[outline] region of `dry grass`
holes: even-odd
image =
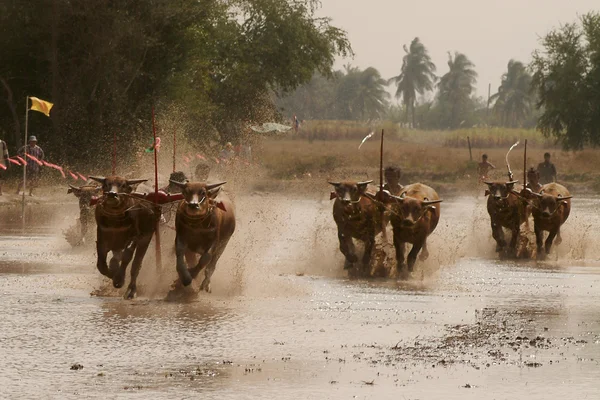
[[[359,140],[318,141],[294,140],[290,139],[270,140],[263,142],[257,154],[272,178],[281,179],[300,178],[309,174],[315,178],[332,179],[378,179],[379,153],[379,142],[375,136],[358,150]],[[437,144],[424,144],[397,140],[385,142],[384,165],[395,164],[403,169],[403,182],[421,181],[440,184],[477,183],[476,168],[482,154],[488,154],[490,162],[496,165],[497,169],[491,173],[492,178],[502,179],[506,178],[505,155],[509,147],[481,148],[472,149],[473,161],[469,161],[469,152],[467,148],[455,148]],[[543,160],[544,152],[549,151],[558,170],[560,181],[570,184],[582,184],[593,189],[600,189],[600,175],[595,167],[600,163],[600,150],[586,150],[579,152],[565,152],[555,149],[534,148],[528,147],[527,167],[536,165]],[[516,179],[523,180],[523,145],[519,145],[511,154],[509,160]]]
[[[550,139],[544,138],[541,133],[535,130],[487,127],[464,129],[449,131],[424,131],[408,129],[402,127],[389,121],[384,122],[368,123],[356,121],[306,121],[302,126],[296,138],[314,141],[360,140],[370,132],[385,129],[386,137],[391,141],[398,141],[422,144],[433,144],[451,147],[468,147],[466,137],[470,137],[472,148],[489,148],[498,147],[502,148],[510,146],[518,140],[522,142],[527,138],[529,146],[549,148],[554,147],[554,142]]]

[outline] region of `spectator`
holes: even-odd
[[[478,165],[478,171],[479,181],[481,182],[487,180],[488,178],[489,171],[492,169],[496,169],[496,167],[488,161],[488,157],[486,153],[482,155],[482,160]]]
[[[557,173],[556,168],[554,164],[550,162],[551,157],[550,153],[545,152],[544,157],[544,162],[538,165],[538,169],[540,177],[540,183],[543,185],[549,183],[556,182]]]
[[[22,147],[18,152],[21,157],[26,160],[27,164],[26,171],[28,185],[30,190],[29,195],[33,197],[33,188],[38,186],[41,168],[39,164],[34,159],[27,157],[27,154],[34,157],[41,162],[44,158],[44,153],[41,147],[37,146],[37,138],[30,135],[28,145]],[[23,182],[21,182],[18,187],[17,192],[18,195],[23,186]]]
[[[2,182],[4,171],[9,168],[10,164],[8,160],[9,156],[8,149],[6,142],[0,139],[0,197],[3,193],[2,192]]]

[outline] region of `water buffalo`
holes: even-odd
[[[88,230],[88,226],[93,220],[93,207],[91,203],[92,198],[102,192],[102,188],[96,185],[88,184],[78,187],[69,184],[69,188],[67,193],[73,193],[78,198],[79,202],[80,218],[79,217],[80,225],[80,234],[81,236],[80,243],[84,243]]]
[[[204,279],[199,289],[210,293],[210,280],[219,259],[225,249],[230,238],[234,234],[236,224],[233,204],[223,195],[217,197],[224,182],[213,184],[169,181],[181,189],[184,199],[178,206],[175,223],[176,231],[175,247],[177,260],[176,268],[182,285],[188,286],[201,270],[206,268]],[[196,264],[196,254],[201,256]]]
[[[143,259],[155,230],[156,224],[160,217],[160,209],[149,202],[133,198],[129,194],[133,192],[133,186],[147,180],[145,179],[127,179],[116,176],[109,177],[91,177],[89,178],[102,184],[103,195],[98,201],[96,206],[95,215],[97,226],[97,251],[98,255],[97,268],[104,275],[112,279],[114,288],[120,288],[124,285],[126,269],[133,257],[131,280],[124,298],[131,299],[136,295],[136,282],[142,263]],[[109,267],[106,260],[109,251],[113,252]]]
[[[404,187],[399,196],[392,195],[384,191],[383,202],[389,205],[390,219],[393,230],[393,240],[396,253],[397,267],[399,273],[403,273],[406,266],[409,272],[412,272],[419,252],[423,250],[420,257],[424,261],[428,256],[426,239],[436,228],[440,218],[440,208],[437,204],[442,202],[435,190],[428,186],[420,183],[416,183]],[[405,243],[412,243],[412,248],[405,260]]]
[[[532,212],[534,220],[534,228],[536,237],[537,253],[538,259],[543,259],[550,251],[555,237],[560,234],[560,228],[568,218],[570,213],[572,197],[567,189],[563,186],[557,183],[550,183],[543,186],[539,193],[528,191],[526,195],[531,201]],[[544,246],[543,239],[543,231],[548,231],[549,233]],[[557,239],[557,244],[561,243]]]
[[[335,189],[330,198],[335,200],[333,207],[333,215],[338,231],[338,237],[340,245],[340,250],[345,257],[344,269],[350,269],[358,260],[355,247],[353,242],[353,238],[364,242],[365,248],[362,263],[363,272],[368,272],[376,235],[382,231],[381,212],[371,199],[366,197],[368,185],[372,180],[362,182],[347,181],[343,182],[329,182]]]
[[[520,232],[520,225],[526,221],[526,213],[525,206],[514,192],[513,189],[517,181],[511,181],[507,182],[484,182],[489,186],[485,193],[488,197],[487,204],[487,210],[490,216],[491,223],[492,235],[497,244],[496,251],[500,253],[506,250],[507,245],[504,233],[503,228],[508,228],[511,232],[511,240],[508,246],[509,255],[516,257],[517,253],[517,243]]]

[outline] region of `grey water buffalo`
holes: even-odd
[[[550,183],[542,186],[541,190],[537,193],[530,190],[526,190],[522,192],[530,201],[534,223],[534,228],[536,237],[537,253],[538,259],[543,259],[550,251],[554,240],[560,233],[560,228],[566,221],[570,214],[572,197],[567,189],[563,186],[557,183]],[[543,237],[544,231],[550,232],[544,244]]]
[[[147,180],[145,179],[127,179],[116,176],[89,178],[102,184],[103,195],[98,201],[96,206],[95,215],[97,226],[97,267],[100,273],[112,279],[114,288],[121,288],[124,284],[127,267],[133,258],[130,283],[124,297],[131,300],[137,292],[136,281],[141,268],[143,259],[155,230],[156,224],[160,217],[160,208],[149,202],[134,198],[130,195],[133,191],[133,186]],[[111,250],[113,255],[110,261],[110,265],[107,265],[107,255]]]
[[[382,231],[382,214],[379,209],[367,195],[368,186],[373,180],[361,182],[350,181],[338,182],[329,182],[335,189],[330,198],[335,200],[333,207],[333,217],[337,226],[340,252],[345,256],[344,269],[350,269],[358,260],[353,239],[361,240],[364,244],[364,253],[362,259],[362,270],[366,273],[369,269],[376,235]]]
[[[507,182],[485,182],[488,187],[485,193],[488,197],[487,204],[487,210],[490,217],[492,235],[497,244],[495,251],[501,253],[507,249],[511,256],[516,257],[517,253],[517,244],[520,233],[520,225],[526,221],[526,207],[514,192],[513,189],[517,181],[511,181]],[[508,228],[511,232],[511,238],[508,249],[503,228]]]
[[[384,191],[378,196],[388,205],[390,212],[390,220],[393,230],[393,240],[396,253],[397,268],[399,273],[403,273],[405,268],[408,267],[408,271],[412,273],[418,254],[422,251],[420,258],[424,260],[428,257],[427,238],[437,227],[441,212],[439,204],[443,201],[434,189],[421,183],[414,183],[403,188],[398,197]],[[412,243],[412,248],[405,260],[405,243]]]
[[[89,224],[94,221],[94,216],[93,207],[91,204],[92,198],[93,198],[102,192],[102,188],[98,186],[90,184],[87,184],[82,186],[76,187],[70,184],[67,193],[72,193],[78,198],[80,215],[79,222],[80,220],[80,231],[81,239],[80,243],[84,243],[87,235]]]
[[[235,230],[236,223],[234,205],[224,194],[219,194],[221,187],[225,182],[211,184],[192,182],[179,182],[169,181],[180,188],[184,198],[177,208],[175,224],[176,231],[175,246],[177,260],[176,269],[179,276],[180,283],[187,287],[200,272],[205,268],[205,277],[199,289],[211,292],[210,282],[218,261]],[[196,263],[196,254],[201,255]]]

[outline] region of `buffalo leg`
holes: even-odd
[[[185,286],[191,285],[192,280],[192,276],[191,276],[185,261],[185,255],[188,250],[186,244],[177,235],[176,240],[176,269],[180,279],[181,283]]]
[[[196,253],[188,249],[185,252],[185,258],[188,268],[192,268],[197,264],[196,257]]]
[[[420,261],[424,261],[428,259],[429,255],[426,239],[423,244],[422,250],[419,256]]]
[[[373,235],[370,235],[366,238],[365,243],[364,252],[362,262],[363,272],[366,273],[370,272],[369,269],[373,250],[375,242],[375,238],[373,233]]]
[[[502,231],[502,226],[494,222],[492,222],[492,235],[494,239],[497,243],[496,252],[501,252],[504,247],[506,247],[506,243],[503,230]]]
[[[556,238],[555,243],[556,245],[560,245],[562,243],[562,239],[560,231],[560,227],[559,227]]]
[[[544,259],[545,255],[543,247],[543,230],[536,225],[535,224],[534,229],[536,237],[537,257],[537,259]]]
[[[520,233],[520,229],[518,221],[513,225],[513,229],[511,231],[511,239],[509,247],[511,256],[516,256],[516,251],[517,243]]]
[[[555,231],[550,231],[548,237],[545,242],[545,248],[546,254],[549,254],[551,249],[554,238],[557,236],[558,232],[557,230],[553,230]]]
[[[408,271],[412,272],[419,252],[424,244],[422,242],[418,242],[414,244],[413,244],[412,248],[408,255],[407,259]]]
[[[405,245],[403,241],[402,243],[398,234],[395,229],[393,232],[393,240],[396,256],[397,268],[398,272],[402,272],[405,266],[405,258],[404,249]]]
[[[100,228],[98,230],[97,251],[98,256],[97,263],[97,268],[99,272],[103,275],[107,277],[112,278],[113,274],[112,270],[109,269],[106,261],[107,257],[108,251],[102,242]]]
[[[150,234],[140,240],[135,247],[135,257],[134,257],[131,269],[131,277],[129,285],[127,290],[125,294],[125,299],[133,299],[136,293],[137,287],[137,278],[139,274],[142,264],[143,259],[148,248],[153,234]]]
[[[340,245],[340,250],[346,259],[344,269],[349,269],[358,259],[355,253],[355,247],[351,236],[345,234],[338,229],[338,237]]]
[[[208,293],[211,293],[210,281],[216,267],[216,265],[219,259],[226,247],[228,240],[221,243],[214,253],[212,257],[210,262],[205,271],[205,277],[200,287],[200,290],[204,290]]]
[[[136,248],[136,243],[137,242],[133,241],[128,244],[124,250],[114,254],[119,254],[120,265],[118,268],[117,272],[113,277],[113,285],[115,288],[119,288],[123,287],[125,280],[126,271],[129,264],[130,263]],[[111,263],[112,264],[113,259]]]

